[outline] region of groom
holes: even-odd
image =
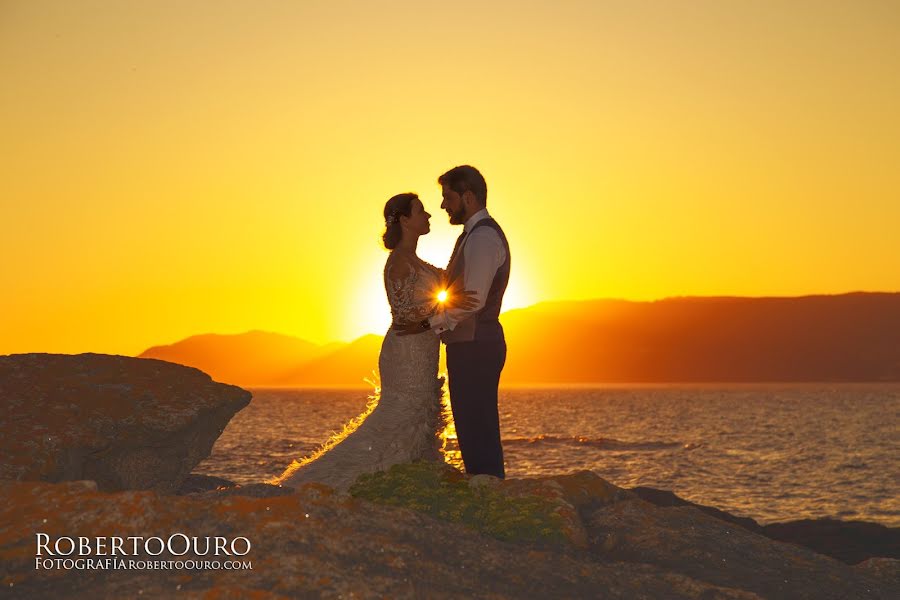
[[[439,177],[438,182],[442,187],[443,201],[440,207],[447,211],[451,225],[464,225],[447,266],[448,289],[467,290],[475,293],[475,306],[467,310],[453,309],[442,312],[421,323],[422,330],[431,330],[438,334],[446,346],[451,406],[460,449],[467,474],[488,474],[501,478],[506,477],[500,436],[498,406],[498,384],[507,353],[503,329],[498,319],[510,272],[510,255],[508,243],[502,229],[486,210],[487,185],[481,173],[473,167],[465,165],[453,168]]]

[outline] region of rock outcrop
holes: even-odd
[[[777,540],[803,546],[851,565],[855,565],[873,558],[887,558],[900,559],[900,530],[875,523],[854,521],[844,521],[825,518],[819,519],[806,519],[761,525],[754,520],[746,517],[738,517],[712,507],[700,505],[681,498],[669,491],[645,487],[636,487],[629,490],[641,498],[658,506],[668,507],[683,506],[693,507],[712,517],[734,524],[752,532]]]
[[[557,476],[501,480],[485,475],[470,477],[442,463],[413,463],[359,478],[346,495],[314,482],[294,488],[259,483],[240,487],[225,479],[187,474],[205,456],[231,417],[251,400],[248,391],[214,382],[201,371],[161,361],[89,354],[74,356],[32,354],[0,357],[0,562],[0,596],[22,597],[347,598],[541,598],[790,599],[843,600],[900,598],[900,562],[891,558],[898,531],[869,524],[808,524],[778,529],[685,501],[668,492],[645,488],[621,489],[588,470]],[[842,545],[841,534],[866,543],[853,548],[852,558],[865,561],[853,566],[821,553]],[[246,540],[246,554],[211,553],[211,540],[237,541]],[[115,553],[111,538],[143,540]],[[124,561],[102,568],[75,561],[86,559]],[[183,536],[177,550],[162,543]],[[208,540],[191,547],[184,540]],[[88,539],[87,554],[78,538]]]
[[[60,355],[50,354],[26,354],[0,356],[0,479],[49,481],[94,480],[102,491],[150,489],[173,493],[196,465],[208,456],[213,444],[234,414],[249,403],[252,394],[235,386],[218,383],[199,370],[162,361],[101,354]]]
[[[394,598],[596,598],[735,599],[794,598],[854,600],[896,597],[900,589],[890,563],[853,567],[793,545],[773,541],[706,515],[693,507],[656,507],[588,472],[562,477],[491,482],[455,479],[477,494],[488,488],[500,496],[540,498],[540,502],[523,504],[529,511],[543,504],[575,508],[587,540],[586,548],[578,538],[536,540],[500,539],[462,519],[455,522],[428,514],[427,507],[406,508],[400,495],[391,496],[393,505],[338,493],[320,484],[306,484],[295,490],[260,484],[177,496],[145,491],[102,493],[90,482],[0,482],[0,589],[17,597],[113,597]],[[173,568],[95,569],[35,568],[36,532],[45,533],[50,541],[65,537],[128,536],[168,538],[177,533],[200,538],[247,538],[250,548],[244,556],[216,556],[191,551],[184,555],[164,551],[151,555],[141,543],[136,554],[119,558],[138,561],[249,560],[251,568]],[[386,475],[410,480],[403,466]],[[465,493],[446,485],[448,494]],[[493,507],[505,514],[509,508]]]
[[[490,536],[549,547],[559,546],[559,540],[565,540],[571,548],[582,549],[599,561],[650,565],[720,589],[740,590],[764,598],[881,598],[885,591],[900,592],[895,559],[873,559],[857,568],[793,543],[782,543],[747,527],[746,521],[723,512],[672,499],[669,506],[658,506],[644,500],[634,491],[619,488],[587,470],[559,476],[503,480],[482,476],[469,477],[469,485],[485,491],[475,497],[482,509],[457,515],[440,506],[445,495],[465,509],[474,502],[453,487],[460,475],[445,466],[399,465],[388,472],[360,479],[350,492],[384,504],[413,507],[450,520],[464,522]],[[511,518],[508,507],[524,498],[542,501],[523,504]],[[536,518],[541,511],[553,517],[548,526]],[[512,520],[517,528],[497,527]],[[537,535],[532,528],[540,522],[542,535]],[[418,487],[410,482],[417,479],[422,483]],[[436,482],[434,472],[443,472]]]

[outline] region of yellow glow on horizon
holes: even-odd
[[[441,290],[438,294],[437,296],[438,302],[442,303],[446,302],[446,301],[448,297],[448,292],[445,290]]]
[[[443,268],[459,232],[442,210],[437,175],[458,164],[475,164],[488,178],[488,209],[502,226],[511,244],[512,272],[503,310],[551,300],[611,297],[645,301],[679,295],[787,295],[900,290],[899,134],[900,4],[855,5],[837,0],[724,4],[716,0],[636,3],[457,2],[454,11],[476,14],[461,32],[442,5],[400,0],[387,7],[345,1],[289,3],[264,0],[211,10],[208,2],[86,2],[9,0],[0,5],[0,76],[10,93],[0,96],[0,258],[0,352],[106,352],[130,354],[200,333],[236,333],[260,328],[323,343],[387,331],[391,318],[384,294],[383,203],[397,192],[416,191],[433,218],[417,249],[421,258]]]

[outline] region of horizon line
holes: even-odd
[[[793,296],[764,295],[760,296],[726,295],[681,295],[669,296],[648,300],[635,300],[623,298],[603,297],[550,300],[542,300],[526,306],[507,309],[502,311],[501,315],[517,311],[529,310],[542,305],[554,304],[600,302],[624,302],[636,304],[649,304],[674,300],[697,299],[752,299],[756,300],[777,299],[801,299],[823,297],[835,297],[855,295],[891,295],[900,294],[900,290],[894,291],[877,291],[855,290],[854,291],[834,293],[811,293]],[[323,342],[315,342],[297,335],[262,329],[251,329],[232,333],[209,332],[193,334],[171,343],[156,344],[147,348],[144,352],[154,347],[165,346],[170,346],[190,338],[207,335],[230,336],[237,336],[258,333],[278,335],[289,337],[310,343],[319,346],[325,346],[333,344],[350,344],[362,338],[370,335],[383,337],[383,333],[368,331],[361,333],[350,339],[333,339]]]
[[[707,300],[720,299],[724,300],[741,299],[753,300],[790,299],[796,300],[812,298],[854,296],[852,295],[899,295],[900,291],[880,291],[854,290],[853,291],[832,293],[810,293],[799,295],[762,295],[758,296],[744,295],[678,295],[646,300],[638,300],[610,297],[577,298],[546,300],[542,300],[526,306],[512,308],[502,311],[501,315],[532,309],[540,306],[597,302],[621,302],[635,304],[651,304],[676,300]],[[120,356],[138,357],[151,349],[175,345],[191,338],[207,336],[235,337],[255,333],[288,337],[320,347],[332,345],[349,345],[367,336],[383,337],[384,333],[365,331],[352,338],[332,339],[320,342],[294,334],[255,328],[229,333],[209,332],[189,334],[172,342],[150,344],[134,354],[113,353]],[[83,350],[76,352],[51,352],[44,350],[9,352],[0,355],[5,356],[16,354],[91,354],[110,354],[112,353],[93,350]]]

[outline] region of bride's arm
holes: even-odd
[[[386,264],[384,276],[386,292],[393,319],[395,325],[412,323],[418,321],[414,295],[417,273],[413,265],[408,260],[391,256]]]

